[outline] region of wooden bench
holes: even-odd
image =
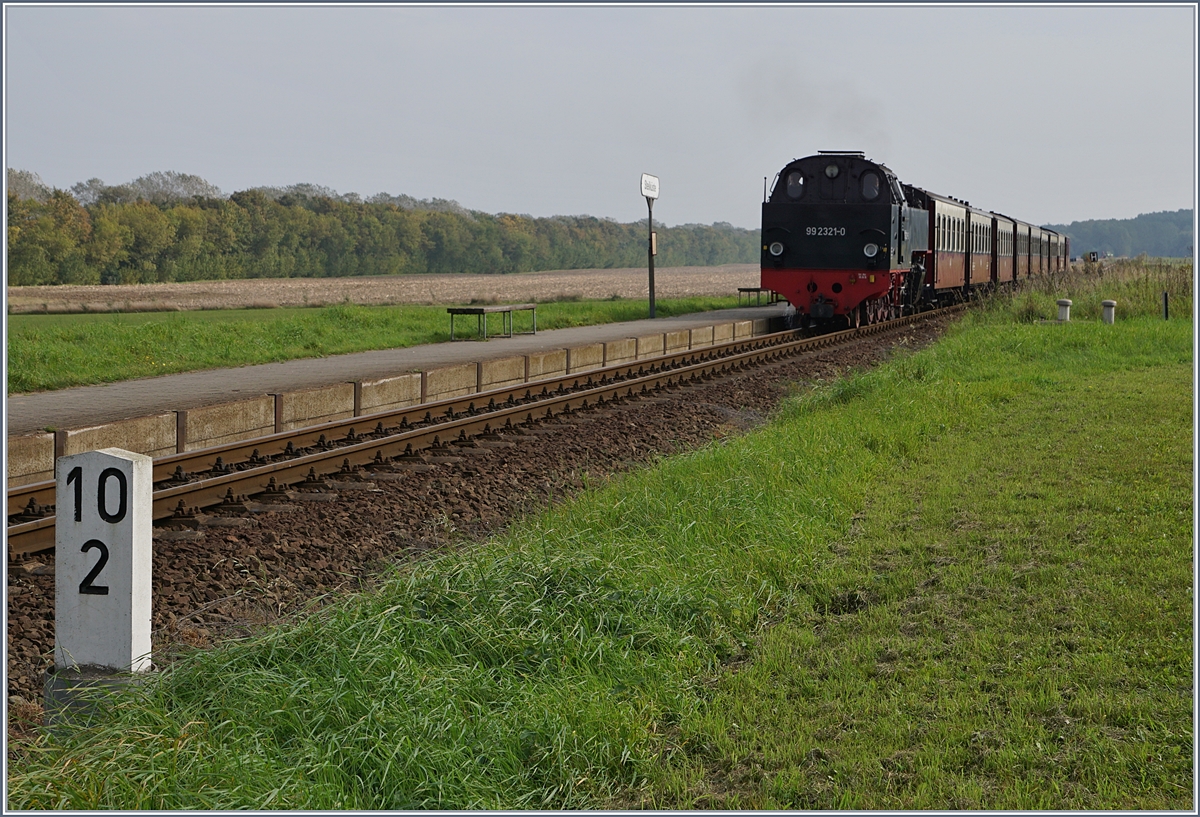
[[[738,287],[738,302],[740,307],[743,295],[746,295],[746,304],[749,305],[750,294],[754,294],[757,305],[761,305],[761,296],[764,292],[769,294],[768,304],[779,302],[779,295],[769,288],[761,287]]]
[[[456,315],[477,315],[477,333],[479,338],[484,340],[488,339],[487,328],[487,315],[495,313],[502,313],[503,337],[510,337],[514,334],[513,330],[512,315],[513,311],[532,311],[532,331],[524,332],[518,334],[536,334],[536,303],[506,305],[470,307],[451,307],[447,309],[450,316],[450,339],[455,341],[454,330],[454,319]]]

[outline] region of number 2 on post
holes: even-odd
[[[99,549],[100,556],[97,562],[79,585],[80,594],[97,595],[108,595],[110,587],[106,586],[93,585],[94,581],[108,561],[109,553],[107,546],[98,540],[92,539],[84,543],[80,551],[86,554],[91,549]]]

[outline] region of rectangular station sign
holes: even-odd
[[[659,181],[658,177],[647,174],[642,174],[641,179],[641,194],[647,198],[656,199],[659,195]]]

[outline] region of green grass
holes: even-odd
[[[1021,324],[997,309],[972,311],[938,346],[797,394],[769,427],[597,487],[484,546],[460,550],[396,572],[373,594],[354,597],[261,637],[189,656],[95,726],[10,747],[9,808],[682,808],[1191,809],[1192,802],[1192,326],[1142,316],[1117,323]]]
[[[1168,294],[1169,314],[1175,319],[1188,321],[1193,311],[1194,276],[1191,260],[1151,259],[1141,257],[1096,264],[1078,263],[1069,271],[1028,280],[1019,287],[993,297],[985,303],[985,308],[1005,312],[1020,321],[1057,319],[1056,300],[1064,298],[1072,300],[1071,320],[1099,321],[1102,314],[1102,300],[1116,300],[1116,320],[1140,316],[1161,316],[1163,292]]]
[[[861,503],[832,543],[831,579],[804,578],[821,589],[765,634],[746,670],[716,678],[714,700],[686,738],[705,750],[657,777],[644,798],[655,806],[808,809],[1175,809],[1192,808],[1192,518],[1192,376],[1187,334],[1145,317],[1124,326],[1000,327],[973,319],[934,352],[815,393],[812,404],[843,404],[841,422],[860,429],[861,450],[883,455],[892,465],[866,485]],[[869,414],[900,415],[912,393],[888,382],[907,378],[940,409],[891,433],[876,429]],[[1023,362],[1017,368],[1000,362],[1010,355]]]
[[[222,368],[449,341],[449,319],[444,306],[362,306],[346,304],[322,308],[79,315],[14,315],[8,317],[9,394],[27,393],[205,369]],[[648,316],[648,302],[632,300],[558,301],[538,305],[538,329],[542,330],[634,320]],[[657,301],[656,313],[665,317],[736,306],[736,298],[698,297]],[[456,336],[475,333],[475,318],[456,320]],[[514,329],[522,332],[530,326],[528,312],[514,315]],[[499,316],[492,316],[491,333],[497,332]]]

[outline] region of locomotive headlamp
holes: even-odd
[[[873,243],[867,243],[863,249],[865,256],[869,258],[873,258],[877,255],[879,248],[877,244]]]
[[[827,177],[831,179],[835,178],[838,174],[839,170],[836,164],[829,164],[825,169],[825,173]]]
[[[770,244],[769,251],[771,255],[777,257],[783,254],[784,248],[783,244],[777,241]]]

